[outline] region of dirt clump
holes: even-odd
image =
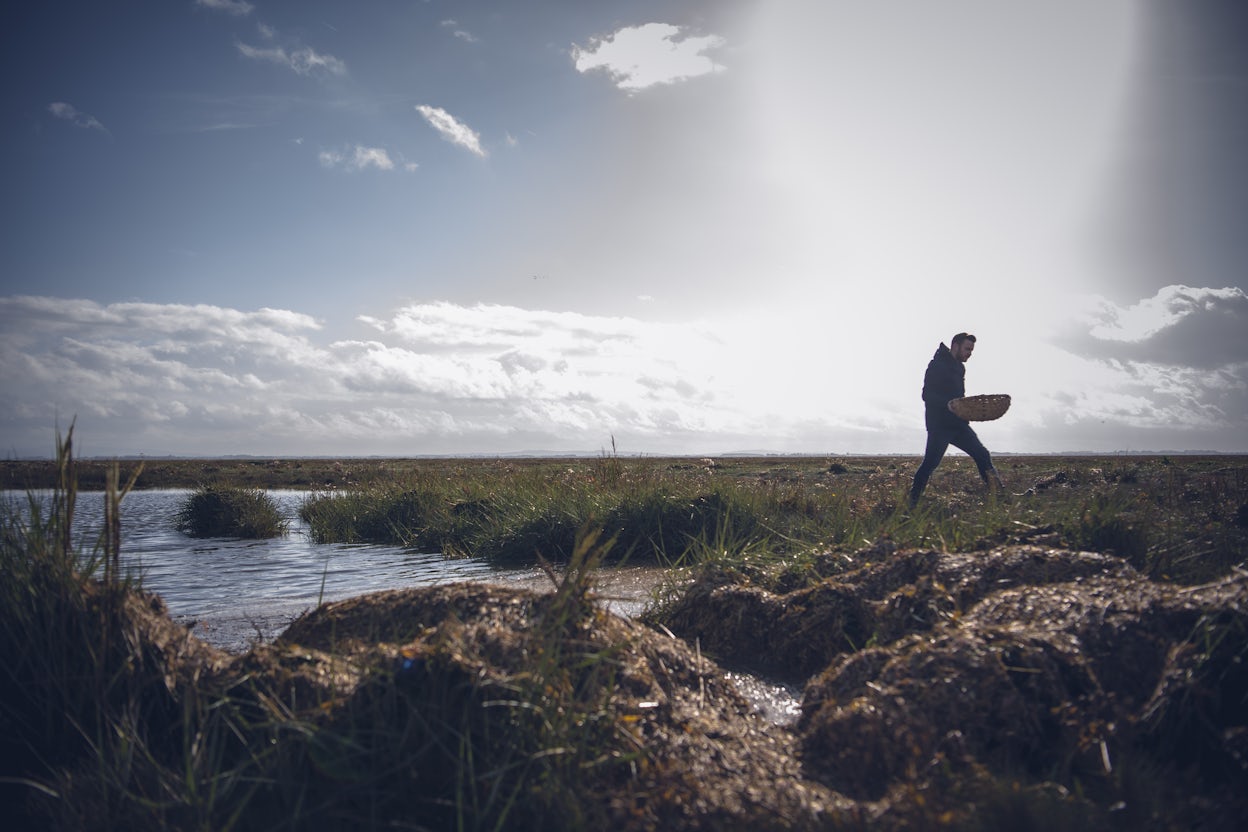
[[[1150,581],[1117,556],[1014,544],[971,553],[897,551],[867,566],[788,592],[774,592],[737,573],[709,569],[661,611],[660,623],[725,662],[806,680],[798,732],[803,775],[856,802],[873,824],[932,823],[979,828],[1043,821],[1044,825],[1234,828],[1248,807],[1248,576],[1241,571],[1214,583],[1190,587]]]
[[[363,816],[418,818],[433,825],[455,821],[454,794],[486,806],[492,799],[510,827],[554,823],[558,826],[607,823],[629,829],[818,828],[825,813],[853,803],[801,777],[794,737],[763,722],[718,668],[679,640],[592,607],[569,612],[559,594],[467,583],[379,593],[323,606],[293,623],[274,645],[240,658],[237,666],[255,702],[282,703],[323,727],[325,736],[349,737],[366,747],[341,756],[310,746],[297,774],[326,805],[327,820],[346,825]],[[575,795],[554,787],[562,774]],[[351,787],[363,777],[371,784],[366,790]]]
[[[870,645],[887,644],[910,633],[926,631],[942,621],[952,619],[988,594],[1016,586],[1041,586],[1087,576],[1133,572],[1132,568],[1113,556],[1023,545],[966,554],[947,554],[926,549],[888,553],[885,559],[783,594],[752,583],[741,583],[721,570],[708,570],[693,581],[679,598],[667,605],[654,619],[721,661],[783,677],[804,679],[818,672],[840,656]]]
[[[807,684],[799,728],[806,774],[858,800],[893,802],[954,774],[961,795],[979,775],[1033,784],[1054,783],[1093,800],[1084,817],[1136,822],[1147,828],[1164,828],[1178,817],[1199,818],[1203,828],[1232,829],[1248,807],[1248,761],[1243,754],[1248,723],[1248,576],[1242,575],[1198,588],[1178,588],[1116,574],[1053,584],[1010,588],[990,594],[962,615],[930,629],[841,658]]]

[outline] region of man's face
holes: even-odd
[[[975,342],[968,340],[964,340],[951,350],[952,353],[957,360],[964,363],[970,358],[975,346]]]

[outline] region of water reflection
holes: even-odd
[[[220,538],[196,539],[176,530],[176,515],[191,491],[170,489],[135,491],[125,497],[121,509],[122,569],[141,577],[143,587],[162,596],[175,619],[194,626],[198,635],[211,643],[232,650],[244,649],[257,639],[272,639],[298,614],[322,601],[332,601],[380,590],[470,580],[499,582],[536,581],[536,568],[502,569],[475,559],[445,559],[441,554],[381,545],[319,544],[312,542],[307,525],[298,518],[298,508],[311,491],[277,491],[269,492],[290,524],[285,537],[257,541]],[[76,538],[87,552],[96,545],[104,519],[103,493],[85,492],[78,495],[74,525]],[[9,492],[6,497],[20,506],[26,497]]]

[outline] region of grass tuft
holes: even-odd
[[[178,528],[190,536],[198,538],[225,537],[248,539],[267,539],[282,536],[287,532],[288,522],[282,516],[273,498],[263,490],[227,486],[203,485],[189,496],[179,511],[175,521]]]

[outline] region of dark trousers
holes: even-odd
[[[968,423],[962,422],[954,424],[936,423],[932,420],[928,420],[927,440],[924,459],[915,475],[910,494],[911,504],[915,503],[923,493],[930,477],[940,463],[949,446],[952,445],[964,451],[975,461],[982,479],[988,483],[988,474],[993,468],[992,457]]]

